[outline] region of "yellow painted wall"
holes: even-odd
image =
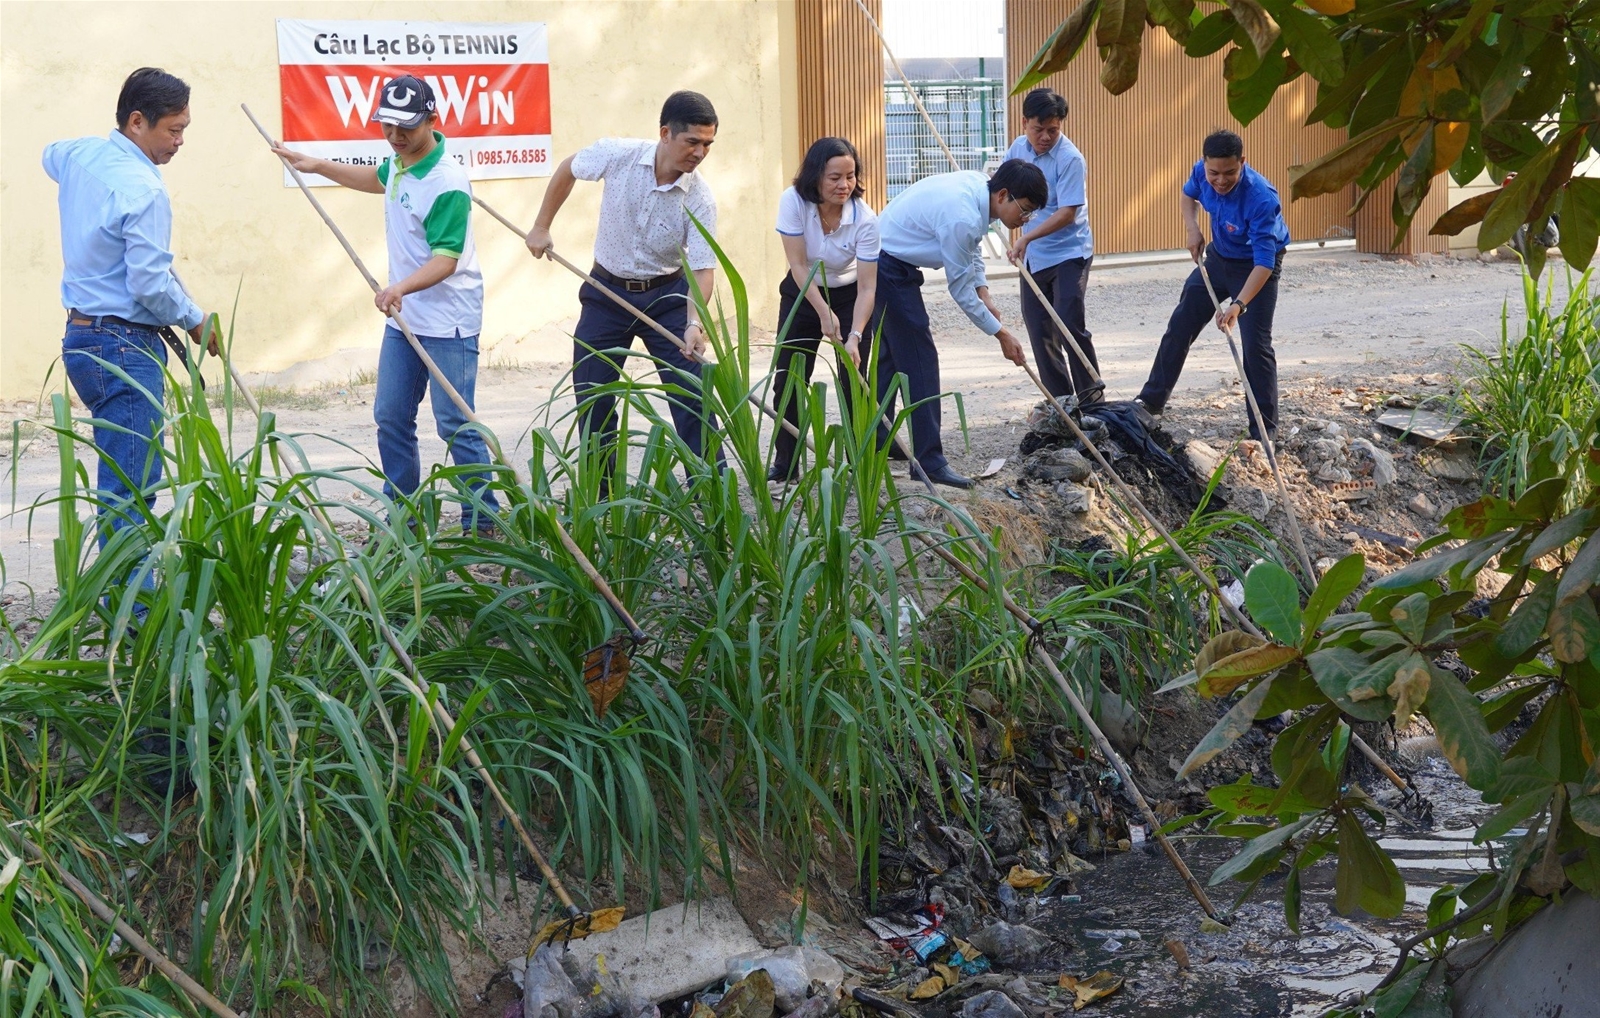
[[[161,66],[190,82],[193,120],[183,151],[162,171],[173,199],[177,268],[204,308],[229,311],[239,290],[235,360],[245,372],[277,372],[299,362],[320,361],[309,377],[337,378],[374,361],[383,324],[359,275],[299,192],[283,187],[280,167],[237,106],[244,101],[275,132],[280,122],[275,18],[398,19],[444,21],[542,21],[548,25],[554,157],[558,160],[600,136],[654,136],[661,101],[677,87],[704,92],[721,118],[718,141],[701,170],[719,201],[720,238],[749,284],[758,324],[771,317],[784,261],[770,224],[796,155],[794,0],[509,0],[502,2],[57,3],[12,1],[0,4],[0,101],[8,140],[0,150],[0,398],[35,397],[59,349],[63,323],[56,189],[39,165],[48,141],[111,131],[117,94],[125,75],[144,62]],[[479,211],[474,222],[487,289],[483,342],[488,360],[560,360],[571,357],[568,328],[577,314],[577,280],[551,262],[533,263],[519,239]],[[385,276],[382,212],[378,197],[321,187],[316,192],[376,275]],[[602,190],[581,181],[555,225],[557,250],[587,266]],[[518,223],[531,224],[548,178],[474,182],[475,192]]]

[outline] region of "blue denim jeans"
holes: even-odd
[[[420,486],[420,454],[416,429],[417,412],[424,393],[428,393],[439,437],[446,442],[457,466],[491,463],[486,443],[447,394],[431,379],[427,368],[398,329],[391,325],[386,328],[381,347],[374,407],[380,463],[385,477],[384,492],[391,497],[412,495]],[[426,351],[470,407],[474,405],[478,355],[478,335],[462,336],[459,332],[453,337],[417,336]],[[497,500],[485,487],[486,475],[472,474],[468,485],[492,511],[497,508]],[[477,507],[470,501],[463,506],[462,523],[465,532],[480,528]]]
[[[63,344],[63,365],[74,390],[94,419],[93,437],[100,454],[96,481],[100,496],[98,539],[102,548],[112,533],[135,518],[129,503],[141,491],[147,506],[154,502],[150,489],[161,479],[166,348],[155,329],[117,325],[94,319],[87,326],[73,323],[84,320],[75,315],[68,319]]]

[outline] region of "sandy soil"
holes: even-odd
[[[1343,251],[1293,252],[1286,261],[1275,330],[1286,418],[1311,411],[1293,406],[1294,392],[1336,389],[1333,378],[1352,386],[1446,369],[1461,344],[1489,345],[1498,339],[1502,306],[1521,302],[1517,265],[1446,259],[1389,260]],[[956,433],[959,416],[953,399],[946,404],[946,445],[956,469],[976,473],[992,457],[1016,457],[1026,414],[1040,397],[1025,376],[1001,359],[995,343],[972,328],[941,287],[926,290],[939,344],[945,388],[960,393],[969,428],[966,445]],[[15,403],[0,410],[8,431],[0,455],[6,490],[0,534],[6,597],[16,603],[53,586],[54,508],[47,505],[60,469],[53,442],[29,423],[41,416],[35,405]],[[1188,268],[1183,263],[1097,270],[1090,279],[1088,319],[1111,397],[1129,398],[1137,392]],[[370,383],[296,393],[268,392],[267,402],[284,429],[298,434],[313,467],[367,471],[375,458]],[[572,411],[565,364],[536,364],[510,368],[486,367],[479,377],[478,410],[511,452],[535,422],[566,429]],[[1214,332],[1197,342],[1165,420],[1187,425],[1203,438],[1225,443],[1243,430],[1243,412],[1226,347]],[[994,292],[1004,320],[1021,334],[1019,281],[997,281]],[[432,433],[424,410],[421,429],[425,464],[442,456],[443,443]],[[13,454],[12,432],[23,436],[18,455]],[[997,496],[1004,483],[991,483],[984,492]],[[241,407],[239,425],[251,426]]]

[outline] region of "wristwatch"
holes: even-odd
[[[847,339],[851,339],[860,340],[862,337],[862,333],[858,330],[852,330],[847,334]]]

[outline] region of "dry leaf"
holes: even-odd
[[[593,934],[615,930],[625,916],[625,907],[614,907],[583,914],[575,918],[561,918],[547,923],[539,930],[530,947],[529,954],[539,945],[585,938]]]
[[[1107,970],[1103,970],[1079,982],[1072,988],[1076,998],[1073,1006],[1075,1010],[1080,1010],[1096,1000],[1109,996],[1122,986],[1124,978]]]
[[[1418,665],[1406,664],[1397,669],[1394,680],[1386,692],[1397,702],[1394,714],[1396,729],[1403,728],[1409,721],[1416,708],[1426,699],[1431,679],[1430,673],[1425,663]]]
[[[949,965],[937,962],[931,965],[932,969],[944,982],[947,987],[953,987],[958,984],[960,977],[958,970]]]
[[[1006,878],[1007,883],[1012,887],[1019,890],[1030,890],[1038,888],[1046,884],[1053,878],[1053,874],[1031,870],[1019,864],[1014,864]]]
[[[1058,986],[1065,989],[1074,989],[1080,980],[1075,976],[1067,974],[1063,974],[1059,977]]]
[[[911,991],[910,1000],[926,1000],[935,997],[946,988],[944,980],[940,976],[934,975],[925,980]]]
[[[1164,941],[1164,946],[1180,968],[1186,970],[1190,968],[1190,961],[1186,946],[1182,941],[1175,938],[1170,938]]]

